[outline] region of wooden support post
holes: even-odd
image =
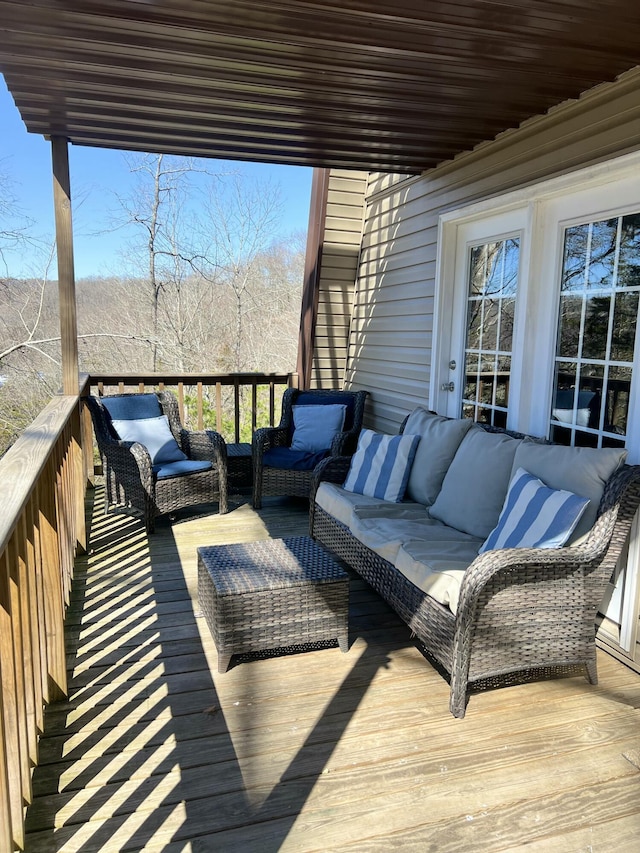
[[[316,321],[318,308],[318,295],[324,237],[330,169],[315,168],[313,173],[309,222],[306,250],[298,350],[297,371],[300,378],[300,388],[306,389],[310,388],[312,371]]]
[[[51,137],[54,194],[60,315],[63,391],[64,395],[79,395],[78,351],[72,221],[68,151],[67,139],[62,137]]]

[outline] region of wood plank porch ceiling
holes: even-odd
[[[0,0],[0,68],[29,132],[66,136],[73,144],[242,160],[415,173],[428,169],[640,63],[640,4],[619,0],[406,0],[403,4],[374,0],[165,0],[32,0]]]

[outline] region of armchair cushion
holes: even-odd
[[[356,452],[352,458],[350,467],[344,486],[345,490],[395,502],[401,501],[404,495],[413,461],[420,438],[418,435],[400,435],[394,436],[379,434],[371,430],[363,429],[360,435]]]
[[[316,452],[312,452],[304,450],[293,450],[288,447],[275,447],[265,452],[263,458],[263,466],[281,469],[304,471],[312,471],[321,460],[327,456],[328,451],[324,450]]]
[[[151,457],[152,465],[176,462],[187,460],[187,456],[180,449],[170,429],[167,416],[162,416],[137,419],[112,419],[112,425],[120,439],[127,441],[138,442],[147,448]]]
[[[549,548],[560,547],[566,543],[587,506],[589,499],[578,496],[569,491],[552,489],[520,467],[512,478],[498,524],[480,548],[480,552],[504,548]]]
[[[152,470],[158,480],[206,471],[212,469],[212,465],[211,461],[191,460],[186,459],[176,461],[153,465]]]
[[[341,405],[345,406],[345,415],[343,429],[348,430],[353,427],[355,404],[355,395],[339,391],[332,393],[323,393],[321,397],[312,391],[300,391],[295,398],[295,406],[324,405]]]
[[[138,420],[150,418],[157,418],[162,416],[162,410],[156,393],[150,394],[134,394],[107,396],[101,398],[102,405],[112,420]]]
[[[331,447],[332,440],[343,428],[345,419],[346,405],[332,404],[328,405],[293,405],[293,411],[294,433],[292,438],[291,449],[297,451],[317,452],[327,450]]]

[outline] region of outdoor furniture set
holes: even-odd
[[[348,576],[331,554],[344,561],[375,589],[406,622],[428,656],[451,680],[451,714],[463,718],[470,688],[583,672],[591,684],[597,683],[595,632],[596,614],[628,537],[640,499],[640,466],[625,465],[626,450],[559,446],[459,419],[448,419],[419,406],[406,418],[397,437],[361,429],[366,392],[303,392],[287,389],[280,426],[256,430],[252,448],[254,506],[267,494],[310,495],[310,536],[198,549],[198,596],[217,647],[220,672],[226,671],[232,654],[337,640],[342,651],[348,650]],[[221,513],[226,511],[228,451],[222,438],[213,431],[191,432],[181,428],[176,399],[166,391],[151,394],[88,398],[106,477],[107,505],[122,500],[142,511],[149,532],[155,516],[194,502],[218,499]],[[246,465],[246,445],[240,455]]]

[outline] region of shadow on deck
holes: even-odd
[[[156,534],[147,538],[140,523],[123,516],[104,516],[97,495],[88,555],[78,560],[66,631],[70,690],[69,701],[49,706],[34,782],[35,799],[27,814],[27,851],[261,851],[407,851],[512,850],[527,842],[532,850],[632,850],[640,827],[640,677],[601,653],[601,685],[593,689],[581,677],[514,687],[473,696],[465,720],[454,720],[448,712],[448,686],[414,648],[407,629],[360,580],[351,581],[350,653],[329,648],[287,656],[236,659],[228,673],[216,673],[216,651],[196,599],[196,547],[201,545],[307,533],[307,509],[304,503],[273,500],[259,513],[237,498],[228,516],[181,514],[172,525],[160,519]]]

